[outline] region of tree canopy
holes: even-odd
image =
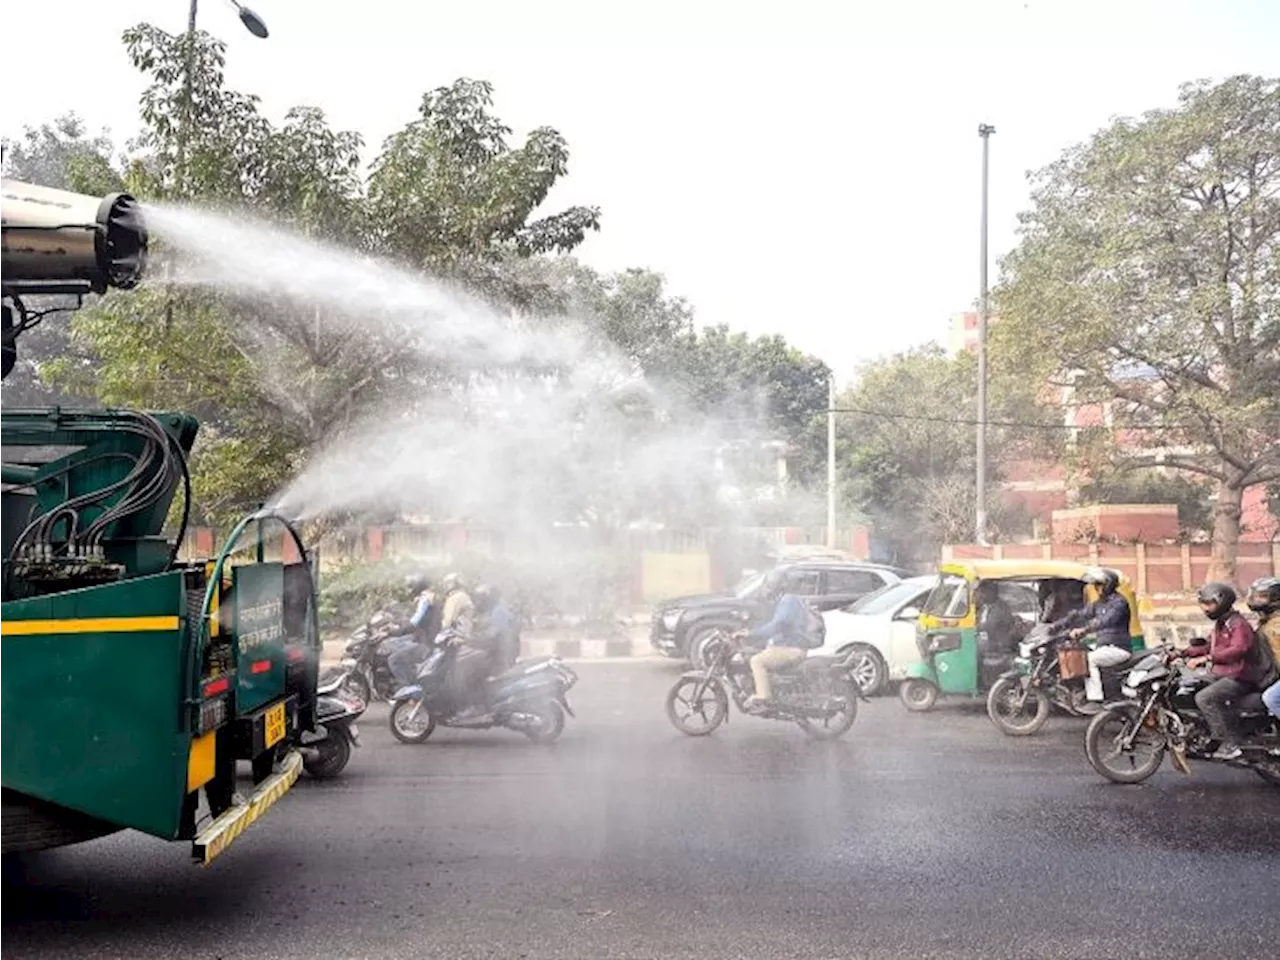
[[[995,335],[1009,364],[1043,380],[1070,386],[1078,403],[1104,403],[1122,437],[1126,429],[1146,438],[1121,448],[1111,442],[1091,455],[1134,465],[1159,465],[1208,478],[1216,487],[1213,511],[1213,576],[1233,577],[1244,489],[1280,479],[1280,95],[1280,81],[1241,75],[1217,84],[1202,82],[1183,86],[1178,107],[1152,111],[1137,119],[1119,119],[1033,176],[1033,206],[1021,219],[1021,242],[1003,263],[1004,281],[996,294],[1002,321]]]

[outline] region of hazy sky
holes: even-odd
[[[251,0],[272,31],[265,42],[246,33],[226,0],[203,0],[199,25],[228,41],[228,82],[258,95],[273,121],[297,103],[320,105],[337,127],[359,129],[371,148],[414,115],[422,92],[465,75],[495,84],[498,112],[518,133],[548,123],[566,134],[572,153],[570,174],[547,204],[593,203],[603,207],[603,230],[580,249],[583,259],[604,270],[643,265],[665,272],[673,291],[692,301],[702,322],[785,335],[849,375],[860,360],[945,335],[946,317],[972,304],[977,292],[981,121],[993,123],[991,235],[993,257],[1013,244],[1016,212],[1026,204],[1025,171],[1042,165],[1113,117],[1173,103],[1179,82],[1240,72],[1280,73],[1280,3],[1263,0],[931,0],[875,3],[803,0],[780,2],[473,0],[452,3],[397,0]],[[144,19],[174,32],[185,28],[187,5],[179,0],[67,0],[6,5],[4,136],[71,109],[122,139],[134,132],[141,79],[128,65],[118,36]]]

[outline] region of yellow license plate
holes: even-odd
[[[286,731],[285,704],[281,703],[273,707],[267,712],[265,720],[265,744],[268,749],[273,746],[284,738]]]

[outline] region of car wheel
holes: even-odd
[[[888,679],[888,667],[878,650],[866,644],[852,644],[840,650],[838,656],[843,658],[855,654],[848,673],[857,684],[861,693],[868,697],[877,695],[883,691]]]
[[[688,645],[688,660],[695,669],[702,670],[708,669],[710,665],[707,660],[708,649],[712,640],[717,638],[720,633],[726,628],[721,625],[708,625],[699,628],[692,633]]]

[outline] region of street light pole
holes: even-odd
[[[185,39],[186,45],[184,63],[182,115],[177,135],[176,156],[176,172],[180,188],[186,186],[186,159],[187,145],[193,116],[193,90],[195,66],[195,38],[198,8],[198,0],[189,0],[188,18]],[[260,16],[235,0],[229,0],[230,4],[237,9],[239,17],[248,31],[257,37],[266,39],[269,30]]]
[[[980,290],[978,324],[978,372],[976,448],[976,542],[985,546],[987,540],[986,478],[987,456],[986,446],[988,409],[987,332],[989,313],[988,269],[988,197],[989,137],[996,131],[993,126],[982,123],[977,130],[983,142],[982,153],[981,222],[980,231]]]
[[[829,405],[827,421],[827,451],[828,455],[827,474],[827,546],[831,549],[835,549],[836,529],[836,484],[837,480],[835,442],[836,438],[835,430],[836,383],[834,370],[829,376]]]

